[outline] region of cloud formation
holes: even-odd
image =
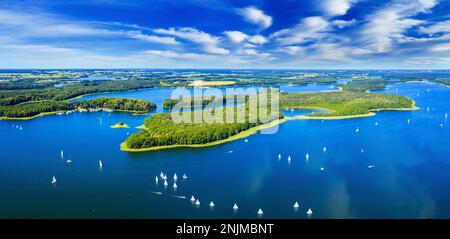
[[[258,9],[254,7],[245,7],[247,8],[238,9],[237,12],[239,15],[243,16],[245,20],[251,23],[258,25],[262,28],[264,29],[269,28],[272,24],[272,17],[267,15],[261,10]]]

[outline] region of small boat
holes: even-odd
[[[322,167],[321,166],[320,171],[324,171],[324,167]]]
[[[19,128],[19,130],[22,130],[23,129],[21,125]]]
[[[65,162],[67,163],[72,163],[72,159],[71,161],[70,159]]]
[[[209,205],[210,207],[214,207],[215,205],[212,200]]]
[[[248,141],[248,139],[246,139],[243,141],[247,143]]]
[[[375,165],[370,165],[369,164],[368,169],[371,169],[375,167]]]
[[[182,177],[184,178],[182,179],[187,179],[189,177],[185,174],[184,173]]]
[[[323,152],[326,152],[327,151],[327,147],[325,145],[323,148]]]
[[[358,126],[355,130],[356,133],[359,133],[360,130]]]
[[[313,213],[313,211],[311,209],[310,207],[306,213],[308,215],[312,215]]]
[[[281,154],[278,154],[278,158],[280,161],[281,157]]]
[[[410,124],[410,119],[409,120],[408,118],[407,123]]]
[[[173,188],[175,189],[179,188],[178,187],[176,183],[174,181]]]
[[[364,151],[365,150],[361,149],[361,153],[364,153]]]
[[[176,172],[173,177],[174,181],[177,181],[178,178]]]
[[[442,129],[444,126],[444,124],[441,123],[440,126]]]
[[[157,175],[155,178],[155,182],[158,183],[159,181]]]
[[[56,178],[54,177],[56,176],[53,176],[51,182],[51,184],[56,184],[57,182]]]
[[[308,161],[310,156],[309,156],[308,152],[305,157],[306,161]]]
[[[195,202],[196,201],[194,196],[191,196],[191,200],[190,198],[191,202]]]
[[[102,162],[103,161],[99,160],[99,168],[101,169],[103,166]]]
[[[290,111],[293,112],[294,112],[294,109],[291,108]]]
[[[233,210],[238,210],[238,207],[236,203],[235,203],[233,207]]]
[[[167,187],[168,185],[167,181],[165,179],[164,184],[164,186]]]
[[[431,111],[430,110],[430,107],[427,107],[427,112]]]
[[[195,203],[195,205],[199,206],[200,204],[199,200],[197,199]]]
[[[419,98],[420,94],[420,93],[418,93],[417,95]]]
[[[294,202],[296,203],[293,205],[293,208],[298,209],[299,207],[299,206],[298,202]]]
[[[61,155],[61,159],[65,158],[64,157],[64,152],[65,151],[61,150],[60,155]]]
[[[185,196],[173,195],[173,197],[181,199],[186,199],[186,197]]]
[[[449,119],[448,118],[448,114],[446,112],[445,114],[445,120]]]
[[[427,92],[430,92],[430,89],[427,89]]]
[[[257,213],[259,215],[263,215],[263,212],[261,208],[260,208]]]
[[[164,175],[163,179],[166,180],[167,180],[167,175]]]
[[[162,194],[162,192],[150,191],[155,194],[160,195]]]
[[[163,179],[164,179],[164,174],[161,170],[160,174],[160,178]]]
[[[291,161],[291,157],[289,155],[288,157],[288,161],[290,164]]]
[[[378,122],[375,122],[375,126],[378,126]]]
[[[231,150],[226,152],[229,154],[233,153],[233,151]]]

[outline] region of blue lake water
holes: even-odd
[[[450,218],[450,149],[450,127],[444,115],[450,112],[450,89],[439,85],[411,83],[391,86],[383,92],[397,93],[414,99],[421,109],[416,111],[394,112],[382,112],[373,117],[345,120],[320,121],[310,120],[289,121],[281,125],[277,134],[265,135],[258,134],[248,137],[248,141],[239,140],[208,148],[182,149],[133,154],[120,151],[119,146],[134,129],[112,129],[108,126],[122,121],[133,127],[140,125],[147,116],[134,116],[124,113],[79,113],[47,116],[28,121],[0,121],[1,138],[0,151],[0,217],[7,218],[257,218],[257,209],[262,208],[264,212],[263,218],[307,218],[306,212],[309,207],[314,211],[312,218]],[[131,92],[111,93],[87,96],[82,99],[103,96],[113,97],[117,96],[152,100],[160,105],[164,99],[170,97],[170,89],[150,89]],[[329,90],[329,85],[285,86],[284,91]],[[169,186],[165,189],[161,181],[156,186],[155,177],[162,171],[168,175]],[[178,173],[178,190],[172,189],[173,173]],[[192,194],[202,203],[197,207],[189,200]],[[51,186],[51,176],[56,176],[58,183]],[[297,200],[301,207],[295,211],[292,206]],[[303,114],[309,111],[296,111],[285,114]],[[236,213],[232,208],[234,203],[238,203],[239,209]],[[183,172],[190,177],[186,180],[180,179]],[[208,205],[213,200],[216,206],[212,210]],[[99,169],[98,160],[103,161],[103,168]],[[310,156],[309,162],[304,159],[307,152]],[[289,154],[292,158],[291,164],[286,160]],[[64,160],[59,156],[63,148]],[[65,163],[67,159],[73,160],[72,164]],[[277,154],[283,155],[278,161]],[[360,133],[354,132],[358,126]],[[321,150],[325,145],[328,151]]]

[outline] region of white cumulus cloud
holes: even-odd
[[[251,23],[259,25],[261,28],[265,29],[271,26],[272,24],[272,17],[265,14],[263,11],[258,9],[254,7],[248,7],[246,8],[238,9],[237,12],[239,15],[243,16],[245,20]]]
[[[229,54],[229,50],[224,48],[220,47],[221,38],[199,30],[196,29],[196,28],[185,27],[181,28],[157,29],[154,30],[154,32],[163,35],[168,35],[177,37],[196,43],[201,45],[203,50],[208,53],[224,55]]]
[[[246,34],[239,31],[225,31],[224,34],[230,41],[234,43],[239,44],[246,40],[249,36]]]
[[[358,2],[358,0],[319,0],[319,4],[320,8],[326,15],[331,16],[341,16],[346,14],[348,10],[352,7],[352,5]]]

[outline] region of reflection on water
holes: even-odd
[[[412,97],[422,110],[402,112],[382,112],[373,117],[345,120],[318,121],[310,120],[289,121],[281,125],[277,135],[249,135],[247,143],[243,139],[209,148],[181,149],[134,154],[119,151],[119,144],[136,129],[112,129],[108,127],[120,121],[133,127],[141,125],[146,116],[133,116],[129,114],[104,112],[46,116],[30,121],[0,121],[0,131],[3,139],[0,149],[0,217],[110,218],[257,218],[257,209],[262,208],[265,218],[306,218],[308,207],[314,211],[313,218],[449,218],[450,178],[449,127],[444,113],[450,113],[450,89],[438,85],[422,84],[401,84],[385,91]],[[166,88],[130,92],[101,94],[101,95],[142,98],[160,103],[171,94]],[[155,178],[162,170],[168,177],[168,187],[164,188],[162,181],[155,185]],[[176,191],[172,188],[174,172],[178,175],[188,174],[189,179],[178,178]],[[197,207],[190,203],[191,195],[202,203]],[[54,187],[50,182],[53,175],[59,180]],[[289,111],[285,114],[301,114],[309,111]],[[234,202],[240,206],[238,212],[233,211]],[[213,211],[208,205],[211,200],[215,203]],[[295,211],[293,205],[297,200],[300,207]],[[103,164],[103,169],[99,171],[99,159]],[[64,149],[64,161],[59,155]],[[73,160],[71,164],[66,163],[67,159]],[[311,158],[305,160],[307,152]],[[354,132],[358,126],[360,133]],[[291,163],[286,159],[292,157]]]

